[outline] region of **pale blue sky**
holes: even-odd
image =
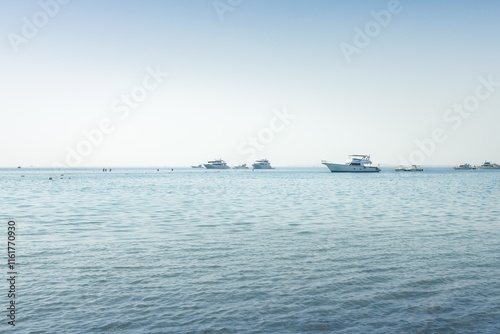
[[[376,21],[370,12],[387,10],[389,1],[297,1],[243,0],[220,19],[212,0],[140,1],[73,1],[60,6],[56,14],[15,52],[11,34],[22,35],[25,16],[31,23],[45,1],[2,1],[0,28],[0,107],[2,115],[0,129],[1,166],[51,166],[55,162],[65,164],[69,149],[75,149],[85,138],[82,132],[98,128],[100,120],[108,118],[115,128],[79,162],[78,166],[178,166],[196,164],[220,157],[232,163],[243,163],[259,157],[268,157],[274,165],[318,165],[321,159],[344,161],[349,153],[370,153],[375,163],[398,164],[418,148],[414,141],[429,138],[436,127],[443,130],[448,138],[425,157],[424,165],[468,163],[478,164],[487,159],[500,163],[499,141],[495,139],[500,121],[500,85],[455,129],[443,117],[447,109],[473,95],[481,77],[500,82],[499,1],[399,1],[400,12],[391,16],[390,22],[370,39],[370,43],[347,62],[340,47],[342,43],[354,44],[356,26],[363,30],[368,23]],[[142,83],[148,69],[157,66],[169,74],[127,117],[121,118],[113,111],[113,103]],[[273,134],[272,140],[262,144],[254,157],[247,153],[252,146],[248,136],[257,136],[274,121],[274,109],[285,109],[295,117]]]

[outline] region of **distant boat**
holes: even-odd
[[[262,160],[256,160],[255,163],[252,164],[253,169],[274,169],[271,165],[269,161],[270,160],[264,159],[260,159]]]
[[[191,168],[200,169],[204,168],[202,164],[198,164],[200,165],[191,166]]]
[[[240,165],[232,167],[234,169],[249,169],[249,167],[245,164],[247,163]]]
[[[413,165],[410,167],[406,167],[402,165],[400,165],[394,170],[398,172],[404,171],[405,172],[409,172],[424,171],[422,170],[424,169],[417,165]]]
[[[495,163],[491,163],[487,161],[486,161],[480,166],[478,167],[481,169],[500,169],[500,165],[499,165]]]
[[[216,160],[208,161],[208,163],[204,164],[205,168],[210,169],[228,169],[230,168],[224,160],[220,159],[214,159]]]
[[[452,167],[456,170],[467,170],[476,169],[476,166],[471,166],[470,164],[466,163],[464,164],[462,164]]]
[[[402,165],[399,165],[396,169],[395,167],[395,171],[399,172],[400,171],[405,171],[405,169],[406,167]]]
[[[377,166],[371,166],[372,163],[370,159],[370,155],[362,154],[364,155],[349,155],[349,159],[343,164],[333,163],[323,160],[322,163],[329,168],[331,172],[354,172],[358,173],[369,172],[379,172],[382,170]]]

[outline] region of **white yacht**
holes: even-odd
[[[479,168],[484,169],[500,169],[500,165],[499,165],[495,163],[491,163],[487,161],[486,161],[480,166],[479,167]]]
[[[396,168],[395,169],[396,172],[405,171],[406,167],[402,165],[400,165]]]
[[[224,160],[220,159],[214,159],[216,160],[209,161],[205,164],[204,165],[206,169],[228,169],[230,168]]]
[[[249,169],[249,167],[245,164],[247,163],[240,165],[232,167],[234,169]]]
[[[191,166],[191,168],[200,169],[204,168],[202,164],[198,164],[200,165]]]
[[[462,164],[452,167],[456,170],[467,170],[476,169],[476,166],[471,166],[470,164],[466,163],[464,164]]]
[[[269,161],[266,159],[262,159],[260,160],[256,160],[255,163],[252,164],[253,169],[274,169],[271,165]]]
[[[409,172],[424,171],[422,170],[424,169],[417,165],[413,165],[410,167],[406,167],[402,165],[400,165],[394,170],[398,172],[404,171],[405,172]]]
[[[332,163],[327,161],[322,160],[322,164],[326,165],[330,170],[332,172],[379,172],[382,170],[377,166],[372,166],[372,163],[370,159],[370,155],[364,155],[349,155],[349,159],[343,164]]]

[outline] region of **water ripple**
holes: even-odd
[[[436,169],[415,176],[388,172],[366,177],[334,174],[319,169],[277,170],[267,173],[229,171],[218,173],[184,170],[172,173],[143,170],[113,169],[113,173],[100,173],[89,170],[65,171],[72,179],[47,181],[50,170],[27,171],[22,179],[13,170],[1,173],[0,185],[7,195],[0,204],[1,211],[11,214],[18,222],[19,232],[20,309],[18,331],[22,333],[69,332],[73,333],[138,332],[164,333],[398,333],[489,333],[500,332],[500,225],[498,204],[500,199],[500,173],[457,173],[452,170]]]

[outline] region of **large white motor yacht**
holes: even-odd
[[[349,159],[343,164],[332,163],[327,161],[322,160],[322,164],[326,165],[330,170],[332,172],[379,172],[382,170],[377,166],[372,166],[372,163],[370,159],[370,155],[349,155]]]
[[[271,165],[269,161],[266,159],[262,159],[260,160],[256,160],[255,163],[252,164],[253,169],[274,169]]]
[[[209,161],[205,164],[204,165],[206,169],[228,169],[230,168],[224,160],[220,159],[214,159],[216,160]]]
[[[500,169],[500,165],[499,165],[495,163],[491,163],[487,161],[486,161],[480,166],[479,167],[479,168],[484,169]]]

